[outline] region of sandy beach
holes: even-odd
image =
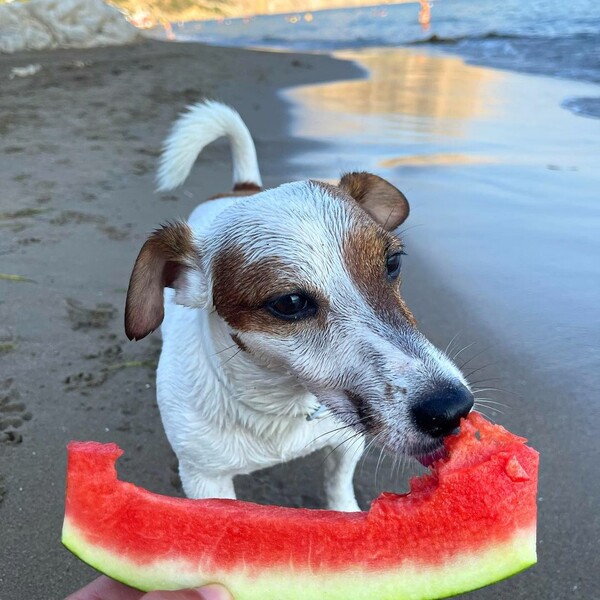
[[[254,134],[266,187],[304,176],[337,177],[343,150],[300,130],[302,100],[293,106],[276,92],[283,88],[366,77],[362,67],[333,57],[217,48],[198,45],[146,42],[132,47],[0,55],[0,143],[2,190],[0,199],[0,599],[61,598],[95,575],[59,544],[64,495],[65,446],[70,439],[114,441],[127,451],[119,465],[122,477],[160,493],[181,495],[174,457],[162,431],[155,398],[154,369],[161,345],[158,334],[138,343],[127,343],[122,326],[123,305],[131,266],[148,232],[165,220],[186,216],[199,201],[230,186],[229,149],[219,142],[204,152],[185,187],[175,193],[157,194],[153,191],[157,156],[170,123],[184,106],[206,95],[235,105]],[[443,349],[459,331],[461,345],[476,344],[462,356],[481,380],[500,377],[493,385],[511,392],[500,399],[511,406],[503,415],[487,412],[508,427],[529,436],[542,453],[539,566],[517,577],[469,596],[480,600],[592,599],[597,591],[593,575],[598,542],[598,482],[592,480],[598,418],[597,406],[584,413],[582,397],[591,387],[532,368],[527,353],[494,327],[493,307],[486,313],[485,296],[475,293],[439,260],[441,250],[417,243],[407,262],[404,293],[424,332]],[[260,502],[312,507],[323,506],[320,456],[236,480],[239,497]],[[358,498],[364,508],[380,490],[404,490],[412,465],[399,474],[387,464],[376,474],[378,451],[359,464],[356,480]],[[397,172],[399,186],[423,201],[445,187],[451,166],[420,171],[413,165]],[[10,78],[11,69],[35,63],[42,66],[36,76]],[[452,178],[452,194],[467,196],[472,180]],[[460,98],[448,97],[447,103],[460,112]],[[531,181],[528,189],[541,194],[544,188]],[[505,165],[506,173],[517,176],[514,165]],[[431,213],[417,209],[420,223]],[[491,119],[487,126],[501,128],[503,123]],[[358,163],[360,151],[350,158]]]
[[[266,186],[286,181],[283,158],[292,154],[296,143],[285,136],[285,109],[274,92],[281,86],[315,82],[358,73],[354,66],[326,57],[265,53],[150,42],[132,47],[22,54],[0,57],[0,143],[2,190],[0,202],[0,461],[0,598],[5,599],[37,598],[58,599],[90,580],[94,574],[59,544],[64,497],[65,445],[71,439],[112,440],[128,450],[121,466],[124,476],[158,492],[179,494],[175,462],[162,431],[155,398],[154,370],[160,347],[158,334],[142,343],[129,343],[123,334],[122,317],[125,293],[133,262],[147,234],[162,221],[186,216],[199,201],[231,187],[228,145],[215,143],[204,155],[194,174],[202,182],[177,194],[154,194],[156,158],[172,120],[187,104],[206,96],[219,98],[235,106],[254,132]],[[275,482],[260,477],[243,485],[246,495],[260,501],[320,505],[320,487],[306,484],[306,478],[284,485],[282,470]],[[40,63],[41,71],[33,77],[10,79],[11,68]]]

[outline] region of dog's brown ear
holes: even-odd
[[[176,299],[178,303],[189,305],[193,303],[192,297],[203,294],[204,290],[193,290],[191,286],[201,286],[203,278],[192,275],[199,273],[199,256],[194,246],[192,232],[187,223],[179,222],[166,225],[153,232],[145,242],[136,260],[131,276],[128,289],[125,312],[125,330],[128,338],[138,340],[143,338],[160,326],[164,317],[164,302],[163,293],[165,286],[177,290]]]
[[[372,219],[388,231],[392,231],[405,221],[409,213],[409,204],[403,193],[385,179],[368,172],[353,172],[344,174],[339,183],[339,188],[354,198],[361,207],[370,215]]]

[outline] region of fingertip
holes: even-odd
[[[210,584],[197,589],[200,595],[199,597],[203,600],[233,600],[233,597],[225,587],[219,584]]]

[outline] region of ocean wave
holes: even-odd
[[[534,44],[549,42],[576,44],[590,42],[596,45],[599,38],[597,33],[583,32],[568,35],[544,34],[527,34],[507,33],[496,31],[490,31],[485,33],[448,36],[433,33],[426,37],[422,37],[402,39],[385,37],[355,35],[351,40],[341,33],[340,37],[334,37],[331,31],[328,36],[312,36],[290,35],[265,34],[252,39],[248,38],[247,42],[258,43],[270,46],[277,46],[300,49],[304,48],[319,49],[340,49],[374,47],[420,46],[424,45],[457,46],[484,44],[488,42]]]
[[[330,52],[378,47],[384,48],[405,47],[416,49],[434,48],[459,55],[469,63],[509,70],[600,83],[600,14],[597,9],[597,0],[534,0],[525,4],[520,0],[503,0],[501,9],[494,0],[478,0],[478,10],[474,10],[472,0],[453,0],[447,3],[436,2],[432,15],[431,29],[424,31],[418,23],[415,5],[406,3],[388,6],[384,12],[368,8],[332,10],[314,14],[310,20],[299,18],[292,22],[284,15],[257,17],[249,21],[241,19],[173,26],[178,39],[218,44],[251,47],[256,46],[287,49],[297,51],[319,51]],[[587,102],[582,104],[576,102],[570,109],[586,115],[597,110]]]
[[[473,35],[445,36],[433,34],[428,37],[405,43],[408,45],[439,44],[449,45],[456,44],[467,41],[482,41],[491,40],[506,41],[518,39],[525,39],[532,36],[526,36],[515,34],[500,33],[495,31],[491,31],[483,34]]]

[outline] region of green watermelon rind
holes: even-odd
[[[236,600],[366,600],[432,600],[450,597],[480,588],[514,575],[536,563],[536,532],[534,523],[530,528],[516,531],[505,541],[494,543],[473,553],[459,554],[438,565],[410,563],[406,561],[394,568],[368,571],[350,567],[342,571],[321,571],[313,573],[290,566],[287,570],[265,566],[262,574],[246,573],[242,568],[231,571],[204,571],[201,564],[184,561],[158,560],[151,563],[138,564],[94,544],[67,517],[64,522],[62,540],[65,546],[86,563],[116,580],[143,591],[180,589],[218,582],[228,587]]]

